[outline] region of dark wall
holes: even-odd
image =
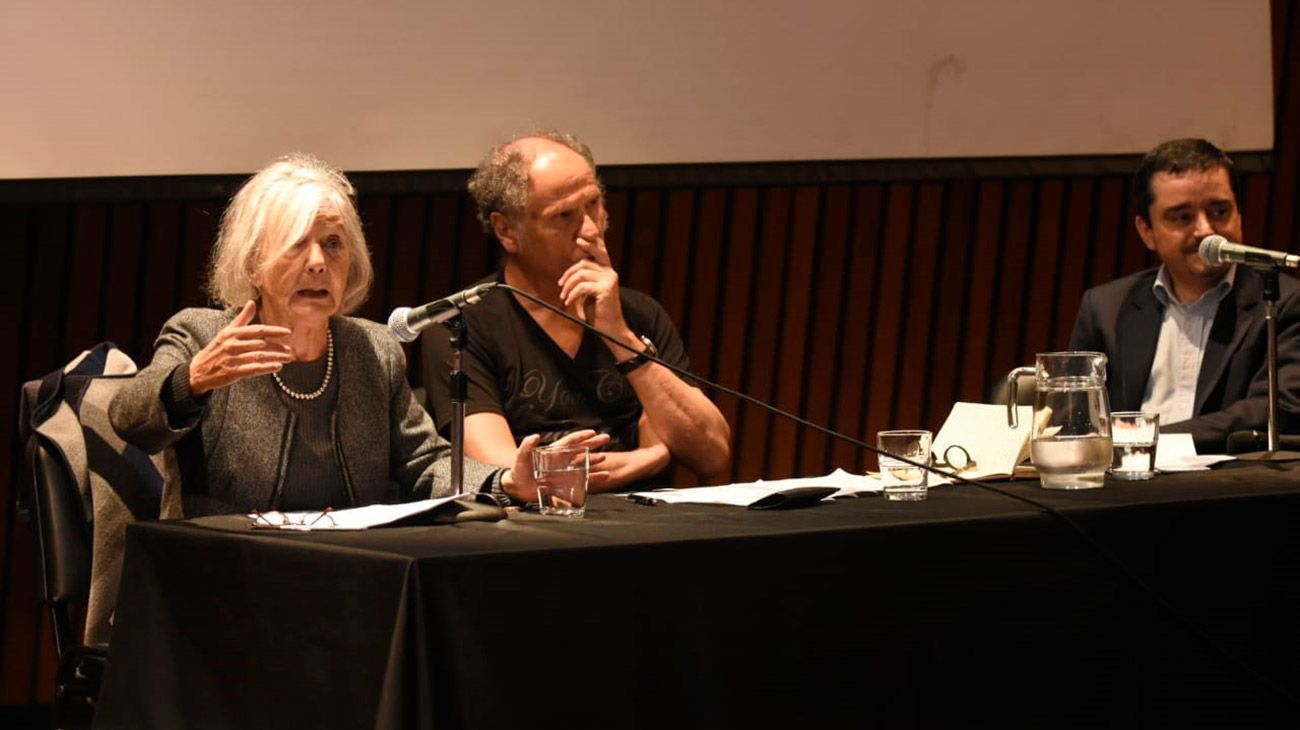
[[[1040,351],[1064,347],[1084,288],[1152,264],[1134,232],[1126,195],[1135,158],[995,160],[605,168],[612,224],[608,244],[625,283],[658,296],[681,329],[696,373],[864,441],[885,427],[939,427],[955,400],[982,401],[992,381]],[[44,612],[36,606],[33,532],[13,511],[22,455],[14,433],[19,383],[49,372],[95,342],[111,339],[143,366],[161,323],[179,307],[203,305],[202,274],[220,212],[237,178],[167,178],[81,181],[19,181],[0,184],[0,445],[0,706],[50,701],[54,651]],[[359,315],[382,321],[394,306],[426,301],[464,286],[493,268],[497,252],[479,230],[463,188],[463,172],[356,175],[362,213],[376,268],[376,288]],[[1292,251],[1300,153],[1300,56],[1292,2],[1274,2],[1278,142],[1271,154],[1239,156],[1247,175],[1242,203],[1247,240]],[[823,473],[837,466],[861,472],[871,461],[858,449],[719,393],[717,400],[732,426],[737,480]],[[418,349],[410,349],[412,381],[419,380]]]

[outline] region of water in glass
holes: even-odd
[[[535,472],[538,491],[540,510],[543,514],[570,517],[579,517],[584,515],[588,475],[585,465]]]

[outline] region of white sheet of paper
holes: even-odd
[[[416,514],[433,509],[456,499],[461,495],[454,495],[448,497],[395,504],[377,504],[329,512],[327,517],[316,519],[322,515],[320,511],[289,512],[284,513],[292,526],[288,529],[321,530],[358,530],[385,525]]]
[[[629,499],[649,504],[664,503],[672,504],[681,503],[693,503],[738,506],[747,506],[768,495],[781,489],[770,486],[776,482],[760,482],[680,489],[665,489],[627,494]]]
[[[960,445],[968,451],[976,466],[961,472],[961,476],[971,479],[1010,477],[1015,471],[1016,465],[1027,456],[1033,409],[1029,406],[1018,406],[1017,411],[1019,426],[1014,430],[1007,424],[1007,410],[1005,405],[957,402],[934,440],[933,450],[936,460],[944,460],[947,448],[952,445]]]
[[[816,477],[794,478],[779,480],[763,480],[719,486],[678,489],[666,489],[631,493],[626,496],[631,500],[649,503],[691,503],[747,506],[766,496],[789,489],[804,487],[837,487],[838,491],[827,497],[826,500],[869,493],[879,493],[884,486],[877,475],[856,475],[839,468],[827,475]],[[952,483],[949,480],[932,473],[929,478],[929,486]]]
[[[1157,442],[1156,457],[1156,469],[1162,472],[1175,472],[1208,470],[1212,464],[1235,459],[1231,456],[1219,454],[1198,455],[1191,434],[1183,433],[1161,433]]]

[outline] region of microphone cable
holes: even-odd
[[[1293,707],[1300,707],[1300,698],[1218,644],[1107,548],[1098,542],[1072,518],[1055,508],[1031,498],[980,482],[896,455],[887,454],[892,458],[946,478],[1024,503],[1054,519],[1078,538],[1108,566],[1146,595],[1211,654]],[[756,398],[711,381],[627,344],[582,319],[530,293],[501,282],[496,289],[509,291],[527,299],[594,333],[605,340],[661,366],[686,379],[757,406],[794,422],[878,455],[882,453],[878,447],[808,420]]]

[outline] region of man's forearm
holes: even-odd
[[[628,374],[628,379],[635,389],[646,414],[658,434],[674,457],[706,481],[717,481],[730,467],[730,428],[716,405],[698,389],[685,383],[673,373],[664,367],[651,363]]]

